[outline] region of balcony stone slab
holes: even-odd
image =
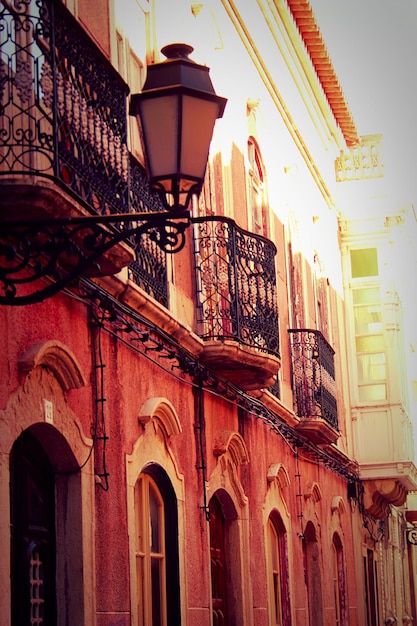
[[[245,391],[262,389],[271,385],[280,367],[280,361],[278,357],[261,351],[257,348],[250,347],[231,340],[219,341],[214,340],[206,342],[200,355],[201,361],[217,374]]]
[[[339,432],[335,429],[325,420],[319,417],[302,417],[296,427],[297,431],[304,436],[308,437],[312,442],[318,445],[335,443],[339,437]]]

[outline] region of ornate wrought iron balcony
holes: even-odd
[[[2,35],[0,47],[1,124],[0,145],[0,173],[4,176],[15,174],[33,174],[59,181],[99,213],[124,213],[129,202],[129,158],[126,140],[126,98],[129,91],[128,87],[61,2],[46,0],[30,0],[19,3],[0,2]]]
[[[106,239],[106,230],[96,226],[92,238],[79,224],[72,229],[53,228],[37,222],[29,227],[30,220],[76,217],[86,214],[106,216],[112,229],[123,230],[128,222],[111,223],[111,214],[129,214],[133,212],[158,213],[164,211],[159,196],[151,192],[143,169],[128,153],[126,99],[129,91],[127,85],[61,2],[49,0],[28,0],[20,3],[0,2],[0,218],[4,224],[14,220],[17,224],[0,245],[0,255],[7,259],[6,267],[0,269],[0,282],[5,296],[1,296],[3,303],[24,303],[46,297],[46,292],[30,297],[27,288],[21,291],[26,295],[19,297],[20,286],[31,282],[21,273],[28,269],[35,273],[33,280],[53,275],[65,285],[68,281],[68,275],[61,265],[84,267],[89,254],[95,254],[97,242]],[[133,234],[131,239],[132,253],[113,254],[110,266],[100,259],[101,272],[117,271],[119,264],[137,255],[131,267],[131,278],[160,302],[167,306],[167,289],[165,256],[150,235],[142,232],[141,246],[137,246]],[[40,262],[45,240],[53,251],[48,265],[40,270]],[[13,237],[24,223],[26,229],[19,245],[12,245]],[[70,231],[76,232],[76,241]]]
[[[279,344],[275,262],[276,248],[272,241],[239,228],[232,219],[224,217],[203,217],[194,219],[195,260],[198,308],[198,334],[207,342],[203,356],[215,369],[220,370],[229,378],[233,377],[239,385],[249,388],[262,388],[271,383],[279,368]]]
[[[327,443],[338,440],[338,425],[334,360],[334,351],[320,331],[309,329],[289,329],[292,363],[292,379],[294,403],[294,410],[301,419],[299,429],[317,443]]]

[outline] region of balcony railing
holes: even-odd
[[[126,139],[126,101],[128,87],[72,16],[61,3],[45,0],[29,1],[15,3],[1,2],[2,35],[0,49],[1,100],[0,171],[3,175],[29,173],[58,180],[74,192],[96,211],[102,213],[115,213],[125,211],[129,201],[128,187],[129,177],[128,154]]]
[[[299,417],[308,419],[321,418],[337,431],[338,425],[334,363],[334,350],[319,331],[307,329],[289,329],[292,363],[292,377],[294,400],[294,410]]]
[[[265,238],[246,231],[238,227],[233,219],[214,217],[195,218],[195,229],[194,234],[198,308],[199,335],[205,340],[233,340],[275,355],[279,355],[278,317],[275,263],[276,247],[272,242]]]
[[[146,234],[141,238],[141,245],[135,246],[136,258],[129,266],[129,277],[134,282],[162,305],[168,308],[168,292],[167,259],[166,253]],[[132,210],[142,212],[156,212],[164,210],[159,196],[150,190],[143,167],[131,155],[129,165],[129,205]]]
[[[74,18],[60,2],[49,0],[27,0],[20,2],[0,1],[0,178],[0,184],[18,176],[49,179],[75,197],[89,212],[100,214],[155,211],[163,210],[158,197],[150,191],[143,169],[129,154],[127,146],[127,124],[126,101],[129,89],[119,75]],[[167,304],[167,288],[165,255],[159,251],[155,243],[145,235],[141,246],[137,250],[137,260],[131,267],[131,278],[160,302]]]

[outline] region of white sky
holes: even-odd
[[[386,174],[393,176],[393,184],[404,192],[402,198],[417,207],[417,0],[310,0],[312,8],[360,135],[380,133],[384,134],[384,146]]]
[[[414,206],[417,213],[417,0],[309,0],[360,135],[382,133],[384,137],[385,177],[389,181],[388,190],[392,200]],[[410,352],[406,345],[410,377],[417,380],[417,339],[415,322],[417,309],[416,277],[417,261],[417,241],[393,259],[393,266],[403,278],[402,282],[406,285],[403,302],[409,324],[409,337],[414,345],[414,352]],[[417,456],[417,411],[414,397],[415,443]],[[409,239],[413,243],[417,229],[407,234]]]

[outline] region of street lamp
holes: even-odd
[[[148,176],[151,188],[160,193],[166,209],[170,211],[186,211],[192,195],[200,193],[204,178],[210,143],[216,119],[222,117],[226,100],[216,95],[209,74],[209,69],[192,61],[188,56],[194,49],[185,43],[175,43],[163,47],[161,52],[168,58],[163,62],[149,66],[146,80],[141,93],[133,95],[131,99],[130,114],[136,116],[143,142]]]
[[[166,252],[175,253],[185,246],[185,232],[192,221],[189,209],[191,196],[200,193],[204,179],[210,143],[216,119],[222,116],[227,100],[216,95],[209,76],[209,69],[187,58],[194,48],[183,43],[166,45],[162,50],[167,60],[149,66],[147,76],[142,93],[132,95],[129,113],[137,118],[143,143],[149,186],[161,196],[165,212],[136,212],[13,221],[8,219],[1,222],[0,239],[0,304],[23,305],[39,302],[57,293],[95,266],[99,267],[104,254],[120,242],[131,241],[140,247],[142,235],[146,235]]]

